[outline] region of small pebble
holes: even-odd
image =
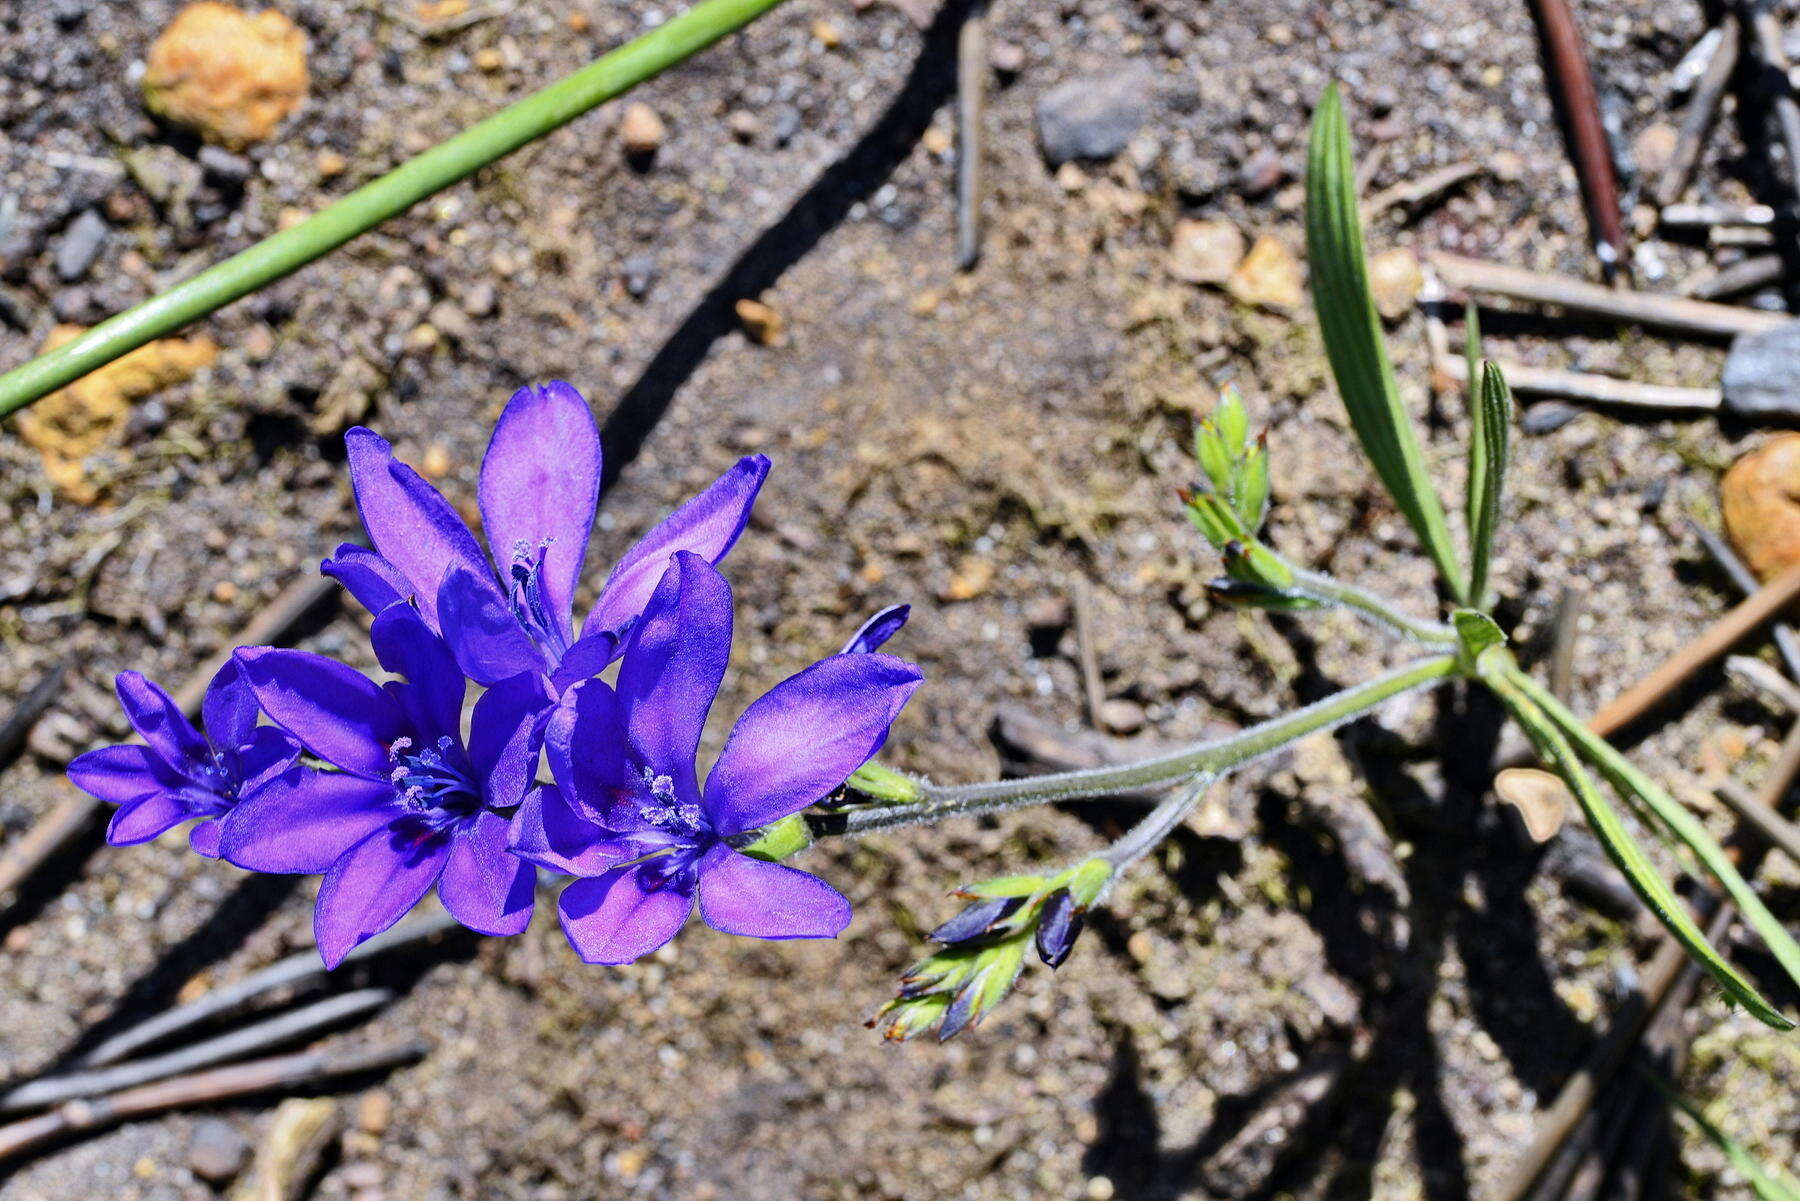
[[[92,209],[86,209],[74,220],[65,232],[55,252],[55,267],[59,278],[65,283],[77,281],[85,276],[100,253],[109,233],[109,227],[99,213]]]
[[[195,1175],[214,1186],[224,1186],[236,1178],[245,1165],[249,1152],[248,1142],[229,1122],[218,1118],[205,1118],[196,1123],[188,1152],[188,1165]]]
[[[740,324],[748,336],[760,345],[769,346],[777,344],[781,338],[784,330],[784,322],[780,314],[768,305],[754,299],[742,299],[735,304],[735,312]]]
[[[626,153],[634,158],[647,160],[655,154],[666,138],[666,126],[658,114],[645,103],[633,102],[626,107],[620,122],[619,134]]]

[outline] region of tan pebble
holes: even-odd
[[[429,322],[422,322],[407,333],[404,343],[408,349],[415,351],[427,351],[437,346],[441,340],[441,332]]]
[[[1411,311],[1424,284],[1422,270],[1415,254],[1408,248],[1389,249],[1369,259],[1368,272],[1370,286],[1378,312],[1385,320],[1398,321]]]
[[[813,22],[811,29],[811,36],[828,50],[838,47],[842,41],[841,31],[831,22],[821,19]]]
[[[994,580],[996,570],[991,560],[974,555],[963,557],[952,575],[939,590],[939,598],[946,602],[958,602],[973,599],[986,591]]]
[[[1208,219],[1204,220],[1183,220],[1177,223],[1171,242],[1168,258],[1168,270],[1173,277],[1186,283],[1222,285],[1230,278],[1245,256],[1246,240],[1237,227],[1229,220]]]
[[[770,346],[777,344],[781,339],[784,331],[784,320],[774,308],[760,301],[748,298],[737,301],[733,309],[746,334],[759,345]]]
[[[305,209],[294,206],[284,206],[279,212],[277,218],[277,230],[285,230],[293,228],[301,224],[309,218],[311,214]]]
[[[485,73],[492,73],[500,71],[504,64],[504,57],[498,49],[490,47],[477,51],[473,58],[474,65],[481,71]]]
[[[146,107],[159,117],[195,131],[206,139],[236,150],[269,137],[281,122],[305,100],[308,84],[305,36],[287,16],[271,9],[252,15],[226,4],[202,0],[183,9],[149,48],[142,87]]]
[[[1745,562],[1758,577],[1767,581],[1800,563],[1800,432],[1787,432],[1776,436],[1737,460],[1721,480],[1721,504],[1726,532]]]
[[[452,463],[448,449],[441,442],[434,442],[428,446],[421,460],[420,469],[425,476],[435,479],[441,479],[449,473]]]
[[[380,1135],[386,1131],[390,1123],[392,1111],[392,1102],[387,1094],[380,1092],[370,1092],[363,1095],[359,1100],[356,1113],[356,1123],[359,1130],[372,1135]]]
[[[1517,809],[1532,840],[1540,844],[1546,842],[1560,830],[1569,812],[1571,798],[1566,783],[1554,773],[1534,768],[1507,768],[1498,773],[1494,780],[1494,790],[1497,798]]]
[[[1227,290],[1241,302],[1277,310],[1297,309],[1304,301],[1303,273],[1299,261],[1283,242],[1272,235],[1264,235],[1258,238],[1240,265],[1227,282]]]
[[[940,156],[946,154],[951,148],[953,144],[953,138],[947,130],[935,125],[928,128],[922,136],[921,141],[928,153]]]
[[[1644,129],[1634,141],[1634,155],[1639,172],[1645,177],[1656,177],[1662,174],[1673,158],[1680,136],[1678,130],[1668,122],[1656,122]]]
[[[240,593],[236,584],[228,580],[217,581],[212,589],[212,595],[215,600],[221,603],[228,604],[234,602]]]
[[[878,585],[886,579],[887,570],[880,562],[872,561],[865,564],[859,571],[859,578],[865,583],[871,585]]]
[[[586,13],[577,10],[570,12],[567,18],[567,25],[570,30],[577,33],[586,32],[590,26],[590,20]]]
[[[620,122],[619,130],[621,141],[627,153],[636,156],[650,156],[658,150],[666,138],[666,126],[658,114],[646,104],[632,101],[625,109]]]
[[[1138,931],[1130,936],[1127,941],[1127,951],[1134,961],[1140,964],[1147,963],[1153,955],[1154,945],[1151,935],[1146,931]]]
[[[348,161],[343,155],[335,151],[327,149],[319,151],[315,158],[315,169],[322,178],[332,178],[343,173],[348,168]]]
[[[614,1158],[614,1166],[618,1175],[625,1180],[635,1179],[642,1171],[647,1158],[646,1152],[642,1148],[632,1147],[621,1150]]]
[[[933,290],[928,290],[915,295],[910,304],[911,312],[916,316],[924,317],[933,314],[941,305],[943,298],[940,292]]]

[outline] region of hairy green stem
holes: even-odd
[[[1208,741],[1131,764],[966,785],[941,786],[921,781],[918,802],[855,809],[819,819],[818,834],[859,834],[879,829],[1137,790],[1170,787],[1201,774],[1224,774],[1314,732],[1328,729],[1363,714],[1395,696],[1444,681],[1461,673],[1457,656],[1446,654],[1421,659],[1293,712],[1246,729],[1227,738]]]
[[[6,416],[156,338],[162,337],[296,270],[430,196],[680,62],[761,15],[783,0],[705,0],[659,27],[428,150],[289,229],[277,233],[146,302],[106,320],[66,344],[0,376],[0,417]]]
[[[1099,856],[1112,866],[1114,877],[1147,854],[1180,825],[1218,778],[1208,772],[1196,778],[1182,791],[1172,793]]]
[[[1392,631],[1420,644],[1453,647],[1459,644],[1455,629],[1443,623],[1420,620],[1401,611],[1383,597],[1325,574],[1289,565],[1296,578],[1291,590],[1324,603],[1352,609]]]

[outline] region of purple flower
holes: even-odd
[[[482,933],[510,936],[525,929],[532,911],[535,871],[507,852],[507,812],[523,798],[537,766],[530,728],[543,701],[541,683],[523,674],[487,690],[475,704],[466,743],[460,731],[466,680],[449,649],[408,604],[387,606],[375,620],[370,637],[381,665],[404,680],[378,685],[344,665],[312,653],[263,647],[239,649],[236,656],[266,714],[337,771],[295,770],[238,807],[224,825],[221,854],[239,867],[266,872],[324,873],[315,911],[316,942],[328,968],[358,943],[390,927],[436,884],[443,906],[460,922]]]
[[[394,458],[389,443],[364,427],[346,434],[352,485],[373,550],[346,544],[323,566],[375,614],[397,600],[414,598],[429,627],[443,634],[468,677],[488,685],[524,672],[547,675],[556,694],[600,671],[616,657],[625,632],[643,608],[674,551],[692,551],[715,564],[727,554],[741,533],[770,464],[764,456],[748,456],[643,537],[615,567],[577,634],[571,612],[596,506],[602,458],[598,431],[585,399],[566,382],[521,389],[510,400],[496,426],[483,462],[477,495],[492,562],[452,506],[412,468]]]
[[[629,963],[669,942],[697,905],[706,924],[727,933],[770,939],[835,937],[850,920],[849,903],[817,876],[739,852],[759,828],[804,809],[825,796],[880,749],[899,711],[923,677],[915,666],[882,653],[847,653],[823,660],[778,685],[743,712],[702,787],[694,764],[701,733],[727,663],[731,638],[731,594],[728,584],[702,557],[681,552],[663,576],[624,649],[616,689],[590,679],[566,696],[549,723],[547,745],[556,783],[533,790],[514,819],[514,852],[539,864],[582,877],[564,888],[559,905],[563,928],[582,960],[592,963]]]
[[[190,832],[190,845],[203,856],[218,857],[220,837],[218,820],[296,762],[300,747],[275,727],[257,727],[258,705],[236,664],[229,661],[210,681],[201,706],[205,734],[196,729],[164,689],[137,672],[122,672],[114,681],[121,706],[143,744],[114,745],[85,753],[69,764],[68,775],[78,788],[118,807],[107,829],[107,842],[118,847],[147,842],[186,820],[202,819]]]

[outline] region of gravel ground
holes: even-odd
[[[1467,158],[1487,171],[1426,212],[1380,220],[1373,246],[1441,247],[1585,275],[1584,226],[1523,5],[1492,0],[996,5],[992,30],[1023,62],[992,94],[987,256],[971,276],[953,270],[950,68],[957,4],[922,31],[897,8],[800,0],[640,91],[670,130],[648,169],[623,160],[612,109],[592,115],[206,324],[218,363],[137,407],[124,437],[85,463],[85,498],[57,492],[32,448],[0,439],[0,696],[19,697],[53,662],[72,657],[75,679],[20,761],[0,772],[0,831],[10,840],[67,790],[54,757],[108,733],[110,675],[131,666],[173,683],[353,528],[336,431],[355,409],[468,502],[488,424],[521,381],[561,376],[585,390],[606,425],[611,482],[589,562],[608,562],[661,513],[751,449],[777,462],[750,536],[729,562],[741,623],[723,714],[838,643],[871,607],[901,599],[916,607],[900,644],[930,675],[890,743],[893,764],[961,781],[1000,769],[989,726],[1005,702],[1074,729],[1084,722],[1074,639],[1058,609],[1078,579],[1093,587],[1095,651],[1120,730],[1173,742],[1267,715],[1378,671],[1392,649],[1342,615],[1292,622],[1213,608],[1201,587],[1217,568],[1175,503],[1191,421],[1233,379],[1271,430],[1277,545],[1395,596],[1429,597],[1429,571],[1354,450],[1309,318],[1254,309],[1168,277],[1167,243],[1180,216],[1224,216],[1297,249],[1305,117],[1330,75],[1347,82],[1360,149],[1381,146],[1376,188]],[[810,856],[859,908],[836,943],[755,945],[694,928],[652,961],[624,970],[581,967],[547,919],[511,941],[455,941],[376,973],[404,996],[348,1039],[425,1038],[424,1062],[351,1088],[392,1102],[385,1130],[346,1133],[315,1188],[319,1198],[834,1197],[1494,1197],[1545,1104],[1630,988],[1649,944],[1571,901],[1540,867],[1591,845],[1572,829],[1541,857],[1481,797],[1481,763],[1499,725],[1489,706],[1451,696],[1408,700],[1247,773],[1126,882],[1061,972],[1034,971],[990,1024],[948,1045],[884,1046],[861,1025],[966,879],[1064,860],[1116,832],[1128,811],[1050,812],[886,834]],[[132,68],[178,6],[22,0],[0,14],[0,196],[20,200],[0,253],[0,363],[22,362],[57,321],[91,322],[248,243],[652,23],[659,8],[583,0],[514,5],[448,36],[423,37],[400,1],[276,0],[311,39],[312,99],[277,135],[232,164],[142,115]],[[1541,658],[1549,612],[1565,586],[1583,606],[1573,701],[1589,710],[1684,643],[1730,600],[1681,525],[1713,519],[1716,472],[1756,436],[1706,420],[1628,423],[1593,413],[1521,444],[1498,570],[1524,651]],[[313,882],[246,877],[166,840],[67,856],[0,923],[0,1076],[28,1075],[95,1037],[306,946]],[[263,1100],[137,1122],[55,1150],[0,1176],[0,1198],[206,1198],[189,1145],[207,1115],[254,1143],[274,1108]],[[1682,1084],[1769,1162],[1800,1158],[1800,1050],[1703,993]],[[1776,716],[1726,689],[1686,701],[1635,753],[1723,829],[1706,784],[1728,774],[1753,782],[1782,730]],[[1666,74],[1702,28],[1697,6],[1665,0],[1616,7],[1580,5],[1626,146],[1666,114]],[[1055,85],[1139,66],[1154,73],[1153,99],[1132,145],[1111,163],[1055,172],[1039,156],[1033,106]],[[1692,384],[1716,378],[1720,349],[1516,319],[1490,326],[1509,356]],[[1392,333],[1446,496],[1460,486],[1461,412],[1427,405],[1418,317]],[[1729,121],[1701,173],[1701,194],[1732,201],[1763,185]],[[1732,1193],[1720,1155],[1681,1132],[1680,1195]],[[367,663],[361,628],[346,615],[309,630],[303,646]],[[784,317],[785,339],[763,346],[738,329],[731,305],[759,295]],[[133,152],[195,187],[157,202],[117,164]],[[58,250],[106,221],[96,262],[65,280]],[[1703,248],[1658,244],[1663,289],[1701,268]],[[1777,910],[1792,915],[1800,876],[1771,864]]]

